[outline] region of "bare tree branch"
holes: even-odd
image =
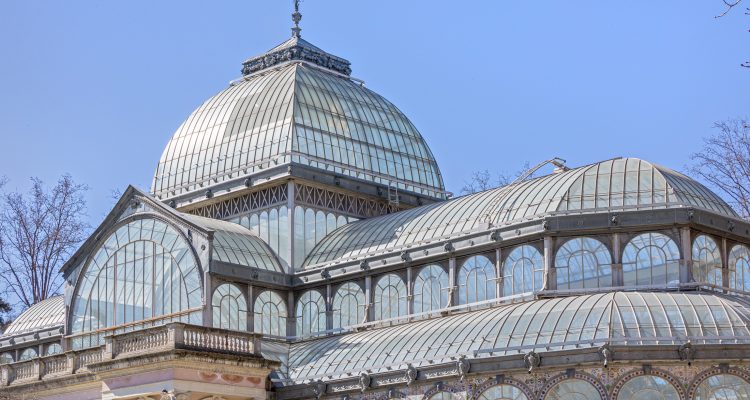
[[[32,186],[28,194],[10,193],[0,196],[0,287],[4,287],[7,298],[17,298],[22,305],[27,307],[58,293],[62,283],[59,274],[60,267],[76,247],[85,237],[88,226],[84,221],[86,205],[83,195],[88,187],[74,182],[71,177],[66,175],[59,179],[55,186],[47,190],[39,179],[32,178]]]
[[[520,170],[513,176],[503,173],[497,174],[494,179],[491,173],[487,170],[477,171],[473,172],[471,177],[467,182],[466,180],[460,192],[462,195],[475,193],[491,189],[497,187],[505,186],[510,184],[517,178],[529,170],[529,163],[525,162],[521,170]]]
[[[725,6],[724,11],[720,14],[715,16],[715,18],[721,18],[725,16],[729,13],[744,0],[722,0]],[[739,65],[746,68],[750,68],[750,60]],[[750,15],[750,8],[747,8],[745,14],[746,15]]]
[[[690,169],[693,174],[702,179],[729,198],[729,202],[743,218],[750,220],[750,122],[746,119],[737,119],[715,123],[717,131],[714,135],[704,139],[704,146],[702,150],[692,155],[692,159],[695,163]]]

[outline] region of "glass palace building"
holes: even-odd
[[[750,399],[750,227],[719,196],[686,175],[635,157],[610,159],[454,199],[446,192],[440,169],[423,136],[398,108],[351,76],[350,63],[303,40],[296,27],[291,38],[268,52],[243,62],[242,76],[196,109],[172,135],[158,164],[150,194],[129,187],[107,217],[63,267],[65,293],[29,307],[0,337],[0,396],[41,399],[211,400],[272,399],[337,399],[670,400]]]

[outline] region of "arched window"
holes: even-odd
[[[722,265],[720,252],[716,243],[713,239],[705,235],[700,235],[695,238],[692,247],[692,270],[694,282],[704,282],[719,286],[723,286],[722,273],[721,269]]]
[[[465,261],[460,269],[458,276],[459,293],[458,294],[458,303],[462,305],[493,299],[496,297],[496,290],[495,269],[493,264],[489,258],[480,255],[471,257]]]
[[[421,269],[414,282],[413,311],[415,313],[427,312],[441,309],[447,306],[448,302],[448,276],[441,266],[437,265],[429,265]]]
[[[287,311],[286,304],[282,298],[276,293],[271,291],[264,291],[259,294],[255,301],[253,310],[254,314],[254,330],[265,335],[278,336],[286,336],[286,327]]]
[[[507,296],[536,291],[540,290],[543,286],[544,274],[544,268],[542,256],[537,249],[529,245],[523,245],[515,248],[510,252],[503,264],[503,286],[504,290],[503,295]]]
[[[346,282],[336,291],[333,302],[333,328],[338,329],[363,323],[365,320],[365,296],[360,286],[353,282]]]
[[[617,396],[617,400],[680,400],[679,394],[673,385],[663,378],[655,375],[641,375],[627,381],[621,388]]]
[[[48,345],[47,344],[45,351],[45,355],[48,356],[56,354],[62,353],[62,346],[58,343],[52,343]]]
[[[429,400],[453,400],[454,398],[453,394],[448,392],[442,391],[441,391],[434,394],[429,397]]]
[[[407,304],[406,300],[407,294],[406,287],[402,279],[394,274],[388,274],[379,279],[375,288],[374,295],[375,319],[380,320],[399,317],[407,314]]]
[[[555,269],[558,289],[574,289],[608,287],[612,285],[611,256],[605,245],[596,239],[586,237],[569,239],[557,252],[555,259]]]
[[[6,353],[8,352],[0,354],[0,364],[4,364],[13,363],[14,361],[13,355],[10,353]]]
[[[750,250],[747,246],[741,245],[736,245],[732,247],[728,258],[729,276],[729,288],[746,291],[750,291]]]
[[[702,381],[698,386],[695,393],[694,400],[723,400],[727,399],[738,400],[746,400],[750,399],[750,384],[743,379],[737,376],[729,374],[719,374],[710,376]]]
[[[229,284],[222,284],[213,292],[212,301],[213,327],[225,329],[238,330],[247,330],[247,310],[245,297],[240,290],[235,285]]]
[[[482,392],[477,399],[480,400],[528,400],[528,397],[518,388],[512,385],[504,384],[499,384],[491,387]]]
[[[36,348],[34,348],[30,347],[22,350],[19,356],[19,361],[23,361],[32,359],[37,357],[38,355]]]
[[[679,282],[679,262],[680,256],[678,248],[674,241],[664,234],[656,233],[644,233],[633,238],[625,247],[623,254],[623,274],[625,286],[648,285],[659,285],[674,284]]]
[[[590,383],[580,379],[567,379],[558,383],[548,391],[544,399],[547,400],[569,400],[573,399],[580,400],[600,400],[601,396],[595,387]]]
[[[72,307],[72,334],[94,331],[167,315],[157,323],[179,321],[197,324],[202,324],[201,274],[191,246],[179,232],[166,223],[153,219],[139,219],[122,226],[109,236],[89,260],[86,268],[78,280],[78,285]],[[85,347],[101,344],[101,334],[88,337],[81,337],[72,344]]]
[[[303,293],[297,302],[296,307],[297,336],[302,336],[325,331],[326,329],[326,304],[322,295],[317,290],[310,290]]]

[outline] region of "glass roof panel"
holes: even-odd
[[[533,350],[537,352],[585,347],[598,347],[605,343],[620,344],[681,344],[688,340],[695,344],[714,343],[750,343],[747,332],[750,321],[738,311],[747,308],[745,301],[718,294],[700,293],[657,293],[617,292],[600,294],[536,300],[409,323],[395,326],[340,335],[292,344],[289,362],[290,378],[297,382],[313,379],[330,379],[367,369],[374,373],[404,367],[408,362],[416,366],[451,361],[455,356],[482,357],[517,354]],[[709,337],[700,331],[692,331],[687,335],[679,333],[684,330],[685,319],[692,323],[712,327]],[[705,308],[696,314],[696,306]]]
[[[352,259],[386,250],[395,251],[403,247],[445,239],[455,235],[560,213],[605,211],[609,209],[636,208],[698,207],[732,217],[737,217],[733,210],[714,193],[687,177],[638,159],[616,159],[587,166],[461,197],[384,216],[373,218],[348,225],[328,236],[315,247],[305,262],[306,267],[340,259]]]

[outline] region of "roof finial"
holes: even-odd
[[[302,16],[300,12],[299,11],[299,5],[301,0],[294,0],[294,7],[295,11],[292,15],[292,19],[295,25],[292,29],[292,37],[300,38],[301,36],[300,31],[301,33],[301,28],[299,27],[299,23],[302,18]]]

